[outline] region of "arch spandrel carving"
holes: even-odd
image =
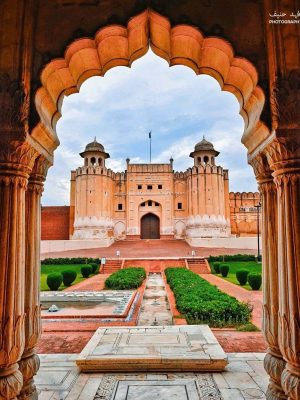
[[[39,135],[45,135],[52,140],[47,148],[52,153],[59,143],[56,134],[56,124],[61,115],[61,107],[64,96],[78,92],[82,83],[91,76],[102,76],[111,68],[118,66],[131,66],[132,62],[146,53],[150,45],[155,54],[167,60],[170,66],[177,65],[184,65],[190,67],[197,74],[208,74],[218,81],[222,89],[230,92],[235,95],[240,105],[240,113],[244,120],[245,126],[242,141],[251,153],[270,133],[268,129],[259,118],[265,103],[265,97],[261,88],[257,86],[258,78],[256,69],[248,60],[235,56],[231,45],[226,41],[220,38],[212,37],[205,38],[197,28],[187,25],[178,25],[171,27],[170,20],[151,10],[147,10],[129,20],[127,27],[119,25],[110,25],[99,30],[93,39],[89,38],[83,38],[75,41],[67,48],[64,58],[54,60],[45,66],[41,76],[42,87],[37,90],[35,100],[36,107],[41,119],[41,124],[38,128]],[[48,140],[42,139],[46,145]],[[32,131],[36,133],[37,127]]]

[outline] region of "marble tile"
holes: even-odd
[[[94,372],[99,371],[103,372],[108,371],[133,371],[137,368],[138,371],[164,370],[169,371],[176,370],[185,371],[202,371],[223,370],[227,363],[227,357],[223,350],[207,325],[172,326],[165,329],[165,326],[153,327],[127,328],[123,331],[123,327],[120,327],[117,334],[115,328],[111,334],[111,328],[99,328],[81,353],[76,361],[77,364],[82,371]]]
[[[191,381],[165,381],[158,380],[154,381],[126,381],[118,382],[115,394],[113,398],[115,400],[154,400],[152,399],[161,400],[199,400],[199,396],[195,382]]]

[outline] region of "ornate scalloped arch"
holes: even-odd
[[[59,143],[56,133],[56,124],[61,115],[63,97],[78,92],[82,83],[91,76],[103,76],[111,68],[118,66],[131,66],[132,62],[145,54],[150,45],[155,54],[167,60],[170,66],[177,65],[184,65],[193,69],[196,74],[207,74],[213,77],[219,82],[221,89],[233,93],[236,97],[240,105],[240,113],[243,117],[245,126],[242,141],[250,152],[260,142],[270,134],[268,128],[259,120],[265,101],[265,97],[261,88],[257,85],[258,77],[255,67],[245,59],[235,56],[231,45],[224,40],[216,37],[205,37],[197,28],[186,25],[179,25],[172,27],[168,19],[149,9],[129,20],[127,27],[116,25],[110,25],[99,30],[93,39],[85,38],[74,41],[66,50],[64,58],[52,60],[43,70],[41,76],[42,85],[37,91],[35,98],[36,107],[40,117],[40,122],[32,133],[51,154]]]

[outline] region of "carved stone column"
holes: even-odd
[[[279,279],[279,329],[278,333],[280,350],[286,363],[281,379],[282,386],[288,398],[295,400],[300,398],[300,136],[300,131],[298,135],[284,138],[274,139],[268,149],[269,155],[277,189],[278,215],[278,257]]]
[[[35,387],[33,378],[36,374],[40,366],[39,358],[35,353],[35,347],[41,334],[40,305],[40,232],[41,220],[40,201],[43,189],[43,185],[49,164],[41,155],[36,161],[31,175],[30,176],[26,196],[26,247],[25,270],[25,332],[25,346],[22,358],[19,364],[23,377],[23,387],[18,399],[37,399],[38,395]]]
[[[272,172],[264,155],[259,154],[251,163],[255,172],[261,196],[262,208],[262,245],[263,249],[262,254],[263,278],[263,330],[265,338],[268,344],[268,349],[264,361],[264,367],[270,378],[270,380],[266,396],[268,400],[287,399],[281,385],[281,376],[285,366],[285,362],[280,351],[278,341],[278,312],[279,308],[278,291],[278,246],[277,233],[278,229],[277,216],[277,194],[276,187],[271,174]]]
[[[25,315],[24,310],[25,247],[25,194],[29,176],[36,156],[35,152],[28,143],[15,142],[10,144],[1,144],[0,151],[0,264],[0,380],[0,400],[7,400],[15,399],[22,387],[23,378],[18,366],[18,362],[23,352],[25,335],[24,326]]]

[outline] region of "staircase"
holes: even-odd
[[[196,258],[188,258],[186,259],[189,270],[195,273],[200,274],[207,274],[211,273],[211,270],[208,261],[204,258],[199,258],[194,257]]]
[[[115,272],[116,272],[121,269],[122,264],[122,260],[110,259],[106,259],[106,263],[102,269],[101,268],[101,273],[106,274],[111,274]]]

